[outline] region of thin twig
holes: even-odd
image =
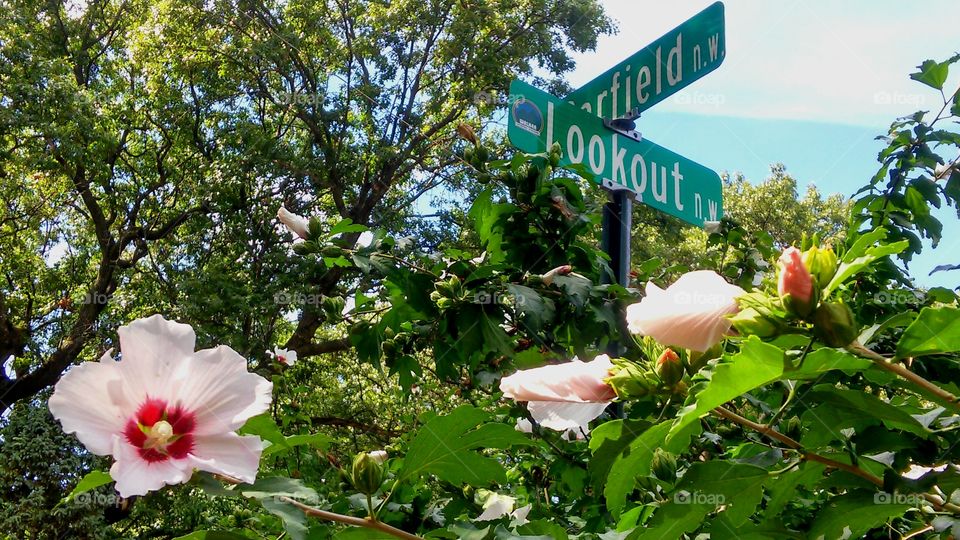
[[[368,528],[380,531],[389,535],[409,540],[423,540],[422,537],[415,535],[393,527],[382,522],[369,518],[359,518],[326,511],[304,504],[289,497],[281,496],[279,500],[290,504],[303,511],[306,515],[349,525]]]
[[[880,368],[895,374],[921,388],[927,392],[935,396],[955,409],[960,411],[960,398],[934,384],[922,377],[911,371],[902,365],[887,358],[855,342],[848,347],[848,350],[871,360]]]
[[[754,430],[780,442],[800,453],[805,460],[818,462],[830,467],[849,472],[870,482],[882,489],[884,484],[882,478],[856,466],[837,461],[815,453],[803,450],[799,442],[779,432],[770,430],[769,428],[722,407],[716,407],[712,412],[716,415]],[[935,495],[928,493],[922,493],[921,496],[939,510],[948,510],[956,514],[960,514],[960,506],[950,503]]]

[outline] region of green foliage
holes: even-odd
[[[711,268],[745,289],[735,335],[701,356],[677,350],[677,364],[657,369],[663,346],[626,335],[623,310],[641,291],[603,283],[609,260],[597,245],[601,191],[586,186],[577,169],[557,169],[558,149],[535,155],[509,153],[471,126],[493,113],[496,100],[477,99],[540,67],[558,76],[572,67],[569,51],[590,48],[610,25],[596,2],[580,0],[493,1],[451,0],[326,3],[306,2],[100,2],[72,14],[59,3],[6,2],[0,28],[0,254],[0,361],[12,356],[13,375],[0,374],[0,394],[14,405],[0,435],[0,531],[7,536],[238,538],[382,538],[384,533],[310,518],[287,497],[331,512],[433,538],[776,538],[907,535],[930,526],[944,536],[956,525],[959,454],[957,296],[949,290],[918,291],[900,266],[943,233],[931,209],[958,204],[960,175],[942,155],[954,155],[960,136],[943,126],[960,111],[956,92],[933,119],[923,111],[892,124],[879,171],[851,204],[811,188],[803,195],[781,165],[765,183],[726,178],[727,219],[710,235],[640,208],[634,237],[637,281],[666,282],[690,268]],[[49,418],[42,394],[66,368],[112,347],[115,326],[157,310],[196,327],[200,343],[228,342],[275,384],[273,407],[240,429],[267,442],[255,485],[227,485],[209,473],[131,501],[111,500],[106,460],[90,456]],[[500,404],[497,379],[514,370],[593,356],[615,347],[619,402],[597,420],[587,441],[531,423],[524,404]],[[839,263],[803,258],[816,276],[818,310],[793,315],[775,290],[774,258],[788,244],[810,251],[833,246]],[[309,217],[309,239],[292,245],[273,219],[280,204]],[[911,78],[941,92],[955,58],[924,62]],[[296,366],[280,366],[262,351],[281,344],[301,354]],[[442,198],[438,221],[418,217],[430,192]],[[485,500],[506,504],[505,515],[478,522]],[[373,466],[371,450],[385,450],[391,459]],[[475,135],[451,144],[453,131]]]
[[[921,310],[918,316],[906,329],[897,344],[897,357],[902,358],[925,355],[955,352],[960,350],[960,309],[947,307],[933,308],[928,307]]]
[[[497,461],[477,454],[476,449],[500,449],[515,445],[528,444],[528,440],[510,426],[499,423],[478,424],[489,419],[489,414],[464,404],[445,416],[435,418],[426,422],[409,444],[407,457],[398,475],[398,482],[425,474],[432,474],[441,480],[457,485],[485,486],[494,483],[503,483],[507,480],[505,471]]]

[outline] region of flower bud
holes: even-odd
[[[671,348],[666,348],[656,362],[655,371],[665,385],[671,387],[675,385],[682,379],[684,372],[684,367],[678,355]]]
[[[820,248],[813,246],[802,254],[802,262],[816,280],[817,287],[822,288],[828,284],[836,272],[837,268],[837,257],[832,248]]]
[[[731,317],[732,324],[740,334],[744,336],[753,335],[763,338],[770,337],[776,334],[778,330],[778,323],[763,315],[754,308],[746,308],[737,313],[735,316]]]
[[[665,451],[660,448],[656,448],[651,460],[651,471],[655,477],[664,482],[673,482],[676,480],[677,466],[676,458],[672,453]]]
[[[657,382],[653,373],[644,370],[640,365],[625,359],[613,359],[614,368],[610,371],[614,374],[604,380],[612,388],[619,399],[640,398],[647,396],[655,391]]]
[[[852,312],[846,304],[840,303],[825,303],[818,306],[813,319],[815,336],[830,347],[845,347],[854,341],[860,332]]]
[[[373,453],[362,452],[357,454],[354,459],[352,464],[351,475],[352,483],[355,489],[361,493],[368,495],[372,495],[379,489],[382,482],[384,473],[383,468],[382,461],[372,455]]]
[[[308,230],[309,224],[309,220],[301,216],[288,211],[285,207],[281,206],[278,212],[277,216],[281,223],[287,227],[292,232],[303,239],[309,239],[309,234]]]
[[[778,291],[784,306],[787,311],[798,317],[807,317],[812,311],[816,304],[816,299],[814,293],[813,277],[803,262],[801,253],[796,247],[790,247],[785,250],[779,259],[780,271],[778,282]]]
[[[795,440],[799,440],[802,435],[802,422],[798,416],[792,416],[786,423],[785,430],[784,434],[791,438]]]

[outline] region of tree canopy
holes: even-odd
[[[960,98],[942,87],[957,58],[925,61],[911,77],[943,97],[943,108],[894,121],[877,172],[853,198],[822,194],[774,164],[769,179],[724,178],[725,219],[707,232],[641,207],[635,213],[631,283],[609,284],[609,258],[599,247],[603,193],[581,169],[560,167],[559,148],[528,155],[507,148],[496,122],[508,102],[499,98],[513,77],[564,94],[573,51],[589,50],[614,27],[594,0],[251,1],[42,3],[0,0],[0,283],[0,479],[0,533],[6,538],[652,538],[783,538],[938,534],[945,538],[958,529],[956,434],[960,334],[954,290],[918,288],[902,265],[942,233],[930,207],[957,206],[960,178],[956,158]],[[172,468],[169,485],[131,493],[120,462],[159,467],[194,458],[182,479]],[[220,462],[203,453],[211,436],[256,445],[255,481],[237,473],[250,458],[224,442]],[[188,407],[224,388],[236,390],[210,409],[244,409],[221,418]],[[267,401],[230,386],[240,378],[270,392]],[[128,374],[141,364],[152,366],[146,381]],[[94,437],[122,420],[112,442]]]

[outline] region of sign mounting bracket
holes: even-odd
[[[640,132],[636,131],[636,121],[640,116],[640,108],[633,108],[625,115],[621,117],[612,119],[606,118],[602,119],[604,127],[638,142],[642,141],[642,136]]]

